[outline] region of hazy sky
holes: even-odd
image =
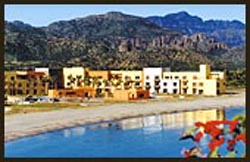
[[[55,21],[62,20],[69,20],[75,18],[83,17],[94,14],[102,14],[111,11],[120,11],[124,13],[145,17],[154,15],[163,16],[170,13],[174,13],[182,11],[186,11],[192,15],[198,16],[205,20],[211,19],[222,20],[238,20],[245,23],[245,5],[86,5],[37,5],[18,5],[5,5],[5,20],[12,21],[16,20],[20,20],[26,23],[30,24],[34,26],[45,26]]]

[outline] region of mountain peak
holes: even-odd
[[[12,24],[18,27],[30,27],[32,26],[19,20],[16,20],[12,22]]]
[[[204,21],[199,17],[197,16],[193,16],[188,13],[189,12],[183,11],[179,11],[181,12],[171,14],[165,15],[165,18],[168,18],[178,20],[194,21],[198,21],[200,22]]]
[[[117,11],[110,11],[105,14],[109,15],[126,15],[124,13]]]
[[[176,13],[176,15],[185,16],[191,16],[188,12],[184,11],[179,11],[181,12]]]

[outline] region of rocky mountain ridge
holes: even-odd
[[[174,66],[176,70],[189,69],[195,69],[199,63],[210,63],[213,67],[221,69],[234,67],[237,68],[244,64],[245,60],[244,46],[242,47],[233,48],[204,33],[199,32],[191,34],[183,34],[176,30],[160,26],[144,18],[136,16],[124,14],[119,12],[110,12],[102,15],[93,15],[83,18],[79,18],[67,21],[61,21],[55,22],[45,27],[34,27],[19,21],[11,22],[5,21],[5,61],[10,62],[14,60],[23,62],[32,61],[40,61],[42,66],[53,66],[58,63],[61,66],[76,65],[87,66],[93,69],[139,69],[146,66]]]
[[[237,20],[230,21],[218,20],[209,20],[205,21],[201,18],[197,16],[193,16],[188,13],[184,11],[176,13],[166,15],[161,17],[162,16],[153,16],[147,17],[148,20],[162,27],[175,30],[183,33],[184,34],[191,35],[197,33],[204,33],[208,36],[212,37],[217,40],[217,41],[226,43],[229,47],[243,46],[245,45],[245,41],[246,37],[245,38],[246,30],[245,32],[246,27],[245,24]]]

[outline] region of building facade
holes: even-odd
[[[149,94],[149,90],[141,90],[131,89],[127,90],[121,89],[118,89],[114,90],[114,91],[111,96],[106,93],[105,98],[105,100],[112,101],[123,101],[138,100],[149,99],[150,95]]]
[[[175,94],[179,94],[180,90],[180,82],[179,78],[172,78],[166,77],[165,78],[164,73],[171,71],[170,70],[169,68],[151,67],[146,67],[148,68],[143,68],[144,80],[144,87],[147,89],[149,89],[151,94],[153,93],[160,94],[158,93]]]
[[[44,77],[47,75],[43,72],[27,71],[5,71],[5,93],[8,95],[38,95],[36,96],[43,95],[47,95],[48,93],[48,85],[49,83],[44,80]]]
[[[117,86],[118,89],[122,89],[126,90],[131,89],[142,89],[143,87],[143,71],[138,71],[140,70],[134,71],[124,71],[112,70],[110,71],[111,75],[111,79],[116,79],[116,81],[119,81],[120,78],[120,86]]]
[[[151,94],[155,93],[156,94],[162,93],[165,94],[172,94],[195,95],[208,95],[215,96],[219,94],[224,93],[226,89],[225,83],[226,77],[224,72],[211,72],[210,65],[200,65],[199,71],[195,72],[171,72],[169,69],[157,67],[157,68],[153,67],[143,68],[144,82],[143,84],[146,89],[149,89]]]
[[[48,94],[48,89],[77,89],[86,86],[94,88],[95,94],[99,97],[104,96],[105,92],[112,93],[116,90],[148,90],[150,94],[161,94],[200,95],[215,96],[224,93],[226,90],[226,77],[224,72],[211,71],[210,66],[208,65],[200,65],[199,71],[172,72],[169,68],[155,67],[147,67],[142,70],[134,70],[130,71],[126,70],[91,70],[87,68],[79,67],[67,67],[60,69],[37,68],[33,71],[5,71],[5,92],[10,95],[17,95],[15,94],[24,95],[24,94],[37,95]],[[47,84],[53,82],[52,86]],[[47,78],[51,78],[48,82]]]
[[[48,95],[49,97],[54,98],[73,97],[88,98],[88,97],[93,98],[95,97],[95,89],[91,87],[86,86],[82,86],[84,87],[73,89],[53,89],[49,90]]]
[[[200,65],[199,70],[198,72],[164,72],[163,75],[164,78],[170,78],[179,79],[180,83],[180,87],[179,94],[190,95],[202,95],[215,96],[225,92],[226,88],[226,82],[225,84],[226,78],[224,77],[226,77],[224,72],[211,72],[210,66],[208,65]]]

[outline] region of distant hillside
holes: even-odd
[[[231,47],[240,46],[244,46],[245,44],[245,31],[246,25],[241,22],[236,20],[234,21],[213,20],[203,21],[200,17],[196,16],[192,16],[186,12],[178,12],[180,13],[169,14],[163,17],[157,16],[153,16],[146,18],[149,20],[157,24],[162,27],[179,31],[185,34],[191,35],[195,33],[199,33],[201,32],[206,34],[209,36],[213,37],[218,41],[226,43],[227,45]]]
[[[9,64],[14,64],[13,61],[19,62],[18,67],[22,67],[20,63],[30,64],[27,62],[40,62],[40,66],[60,66],[75,65],[87,66],[93,69],[139,69],[146,66],[171,66],[173,70],[185,70],[196,69],[200,63],[207,63],[211,64],[213,68],[219,69],[244,67],[245,59],[245,47],[232,48],[224,42],[203,33],[193,33],[189,35],[182,34],[178,31],[178,27],[169,29],[156,24],[147,19],[131,15],[127,15],[119,12],[111,12],[101,15],[92,15],[87,17],[64,21],[55,22],[45,27],[37,28],[19,21],[9,22],[5,21],[5,60]]]
[[[151,39],[155,37],[160,35],[164,35],[173,33],[173,30],[164,29],[155,24],[145,20],[145,19],[140,17],[129,15],[124,14],[119,12],[108,12],[107,14],[99,15],[93,15],[83,18],[74,19],[69,21],[61,21],[53,23],[44,29],[49,36],[53,36],[58,38],[68,38],[75,39],[82,38],[93,39],[116,38],[114,39],[121,38],[131,38],[135,37],[138,38]]]

